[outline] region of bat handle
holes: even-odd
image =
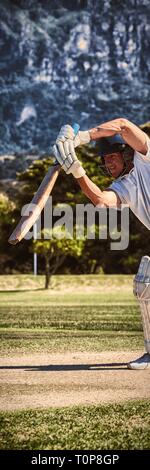
[[[74,124],[73,122],[72,128],[73,126],[74,133],[76,136],[80,128],[79,124],[75,122]],[[57,159],[54,164],[55,166],[59,166],[58,161],[57,163]]]
[[[78,132],[80,128],[80,127],[78,123],[74,123],[73,126],[72,126],[75,134],[76,136]]]

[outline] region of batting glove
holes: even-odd
[[[56,159],[66,174],[71,174],[76,178],[80,178],[86,174],[86,173],[82,166],[80,161],[78,160],[74,150],[73,142],[71,141],[65,141],[63,145],[61,141],[61,148],[56,145],[53,146],[53,153]]]
[[[90,142],[90,136],[89,131],[77,131],[79,132],[75,135],[73,128],[69,125],[64,125],[66,126],[62,126],[56,140],[56,144],[59,145],[60,142],[64,143],[66,140],[70,140],[73,141],[74,148],[78,147],[80,145],[86,144]]]

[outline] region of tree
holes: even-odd
[[[8,234],[10,231],[14,220],[13,215],[15,207],[15,205],[9,198],[6,194],[2,193],[0,193],[0,266],[1,272],[3,272],[5,268],[6,267],[7,267],[11,260],[11,250],[8,250]]]
[[[78,240],[74,238],[65,238],[70,235],[66,233],[64,229],[60,230],[60,227],[56,227],[52,230],[43,230],[41,235],[49,237],[49,239],[34,240],[32,243],[32,250],[38,254],[43,256],[45,261],[45,289],[48,289],[50,284],[52,274],[55,274],[59,267],[63,264],[65,260],[68,255],[75,258],[80,257],[82,253],[84,245],[84,240]]]
[[[12,201],[10,201],[9,197],[5,194],[4,193],[0,193],[0,221],[1,227],[3,224],[7,224],[12,222],[12,213],[14,209],[15,205]]]

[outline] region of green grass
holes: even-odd
[[[0,341],[1,355],[7,355],[28,353],[77,351],[96,352],[112,350],[134,350],[143,348],[143,337],[141,321],[137,304],[132,292],[132,276],[54,276],[52,280],[52,288],[47,291],[43,290],[44,280],[43,276],[36,277],[23,275],[0,276]],[[146,449],[150,447],[149,426],[150,403],[144,399],[143,401],[134,401],[123,404],[117,404],[93,406],[80,406],[55,409],[42,409],[13,412],[0,412],[0,424],[1,430],[0,449],[37,449],[41,450],[52,449],[110,449]]]
[[[68,350],[73,351],[94,351],[124,349],[141,349],[143,346],[143,341],[142,326],[138,306],[132,292],[132,276],[53,276],[52,283],[53,288],[46,291],[38,287],[43,281],[43,276],[36,277],[22,275],[20,276],[6,276],[0,277],[0,287],[5,286],[5,290],[0,292],[0,318],[1,354],[8,352],[13,353],[22,350],[22,352],[43,350],[51,352],[56,351],[60,352]],[[32,290],[28,289],[32,283]],[[18,290],[13,289],[18,285]]]
[[[65,330],[65,332],[57,330],[47,331],[43,330],[39,331],[21,330],[11,330],[5,331],[1,331],[1,337],[0,341],[1,355],[10,355],[20,353],[30,353],[34,352],[37,353],[43,352],[47,353],[60,352],[62,353],[68,351],[73,352],[77,351],[84,352],[84,351],[88,352],[93,351],[93,352],[125,350],[141,350],[143,347],[143,334],[138,332],[113,332],[105,331],[101,332],[89,331],[69,330]]]
[[[150,436],[149,432],[150,418],[150,403],[147,401],[133,401],[129,403],[93,406],[78,406],[70,408],[33,410],[14,412],[7,412],[0,413],[0,424],[1,428],[0,449],[33,449],[43,450],[90,449],[107,449],[130,450],[137,449],[141,450],[150,448]]]
[[[99,305],[83,306],[84,305],[78,306],[76,305],[71,307],[65,306],[50,306],[52,305],[37,308],[36,306],[26,306],[26,308],[19,306],[10,307],[6,306],[2,306],[0,309],[0,327],[5,328],[51,328],[59,329],[63,330],[67,329],[72,330],[76,329],[81,330],[94,330],[105,329],[118,331],[133,330],[140,330],[140,325],[137,310],[137,306],[104,304],[99,303]]]

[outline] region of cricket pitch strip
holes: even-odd
[[[12,356],[13,357],[3,356],[0,360],[0,410],[6,411],[37,408],[58,407],[112,403],[138,399],[148,399],[150,396],[150,369],[135,371],[127,369],[126,363],[141,355],[144,351],[136,351],[132,352],[122,351],[108,351],[97,353],[92,352],[56,353],[28,354]]]

